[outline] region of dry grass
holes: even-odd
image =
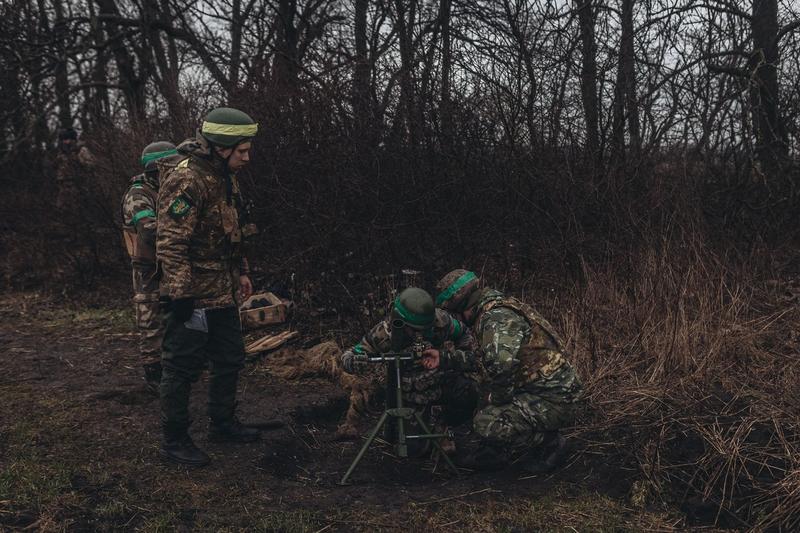
[[[574,287],[566,300],[546,302],[560,314],[561,324],[586,385],[587,416],[573,433],[587,451],[638,468],[639,476],[632,499],[642,505],[654,500],[671,500],[677,497],[697,498],[716,507],[716,518],[732,526],[753,529],[779,528],[792,531],[800,527],[800,474],[797,451],[800,446],[798,327],[800,321],[795,290],[791,281],[775,281],[769,268],[755,265],[755,258],[736,259],[704,249],[698,240],[687,239],[677,243],[669,241],[623,258],[613,257],[602,267],[583,266],[584,283]]]

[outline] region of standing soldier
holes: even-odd
[[[60,131],[58,137],[58,152],[56,156],[56,185],[57,189],[56,200],[56,208],[60,211],[62,216],[73,212],[75,206],[80,204],[79,198],[80,194],[80,186],[87,168],[92,162],[92,156],[88,149],[79,142],[77,132],[71,127]]]
[[[216,108],[209,113],[196,139],[187,140],[177,148],[183,160],[162,176],[158,197],[157,254],[162,273],[160,292],[167,313],[162,356],[162,376],[160,388],[163,437],[161,455],[168,460],[201,467],[209,462],[209,455],[195,446],[188,434],[190,421],[188,408],[191,384],[197,381],[208,358],[210,373],[208,397],[209,440],[251,443],[260,437],[259,431],[242,424],[235,415],[238,375],[244,364],[245,355],[237,302],[248,298],[252,292],[247,263],[242,254],[241,199],[235,173],[248,163],[252,137],[257,134],[257,124],[244,112],[229,108]]]
[[[141,161],[144,168],[144,172],[132,178],[131,183],[122,200],[123,228],[124,241],[131,260],[136,322],[140,333],[140,350],[146,384],[157,394],[161,378],[161,344],[164,328],[163,315],[159,307],[158,275],[156,264],[156,216],[159,181],[159,172],[157,161],[176,157],[177,152],[174,144],[164,141],[148,144],[142,152]]]
[[[564,344],[549,323],[529,305],[491,288],[479,289],[479,278],[472,272],[459,269],[446,274],[437,285],[437,305],[462,317],[473,330],[479,345],[480,360],[476,360],[470,352],[438,353],[426,354],[425,368],[458,368],[464,370],[482,366],[486,376],[487,405],[478,410],[473,418],[474,440],[463,442],[457,458],[463,466],[480,468],[504,466],[513,452],[534,448],[540,451],[540,456],[522,464],[522,468],[532,473],[547,472],[557,467],[565,455],[566,445],[558,430],[573,421],[582,386],[576,373],[566,356]]]

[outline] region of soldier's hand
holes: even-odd
[[[175,320],[179,322],[185,322],[191,318],[194,310],[194,298],[189,297],[187,298],[180,298],[172,300],[169,310],[171,311]]]
[[[422,359],[421,363],[423,367],[429,370],[433,370],[439,367],[440,363],[440,354],[439,350],[433,348],[429,348],[424,350],[422,354]]]
[[[241,275],[239,278],[239,295],[242,303],[248,299],[252,295],[253,291],[253,287],[250,278],[246,275]]]
[[[357,360],[355,355],[352,351],[348,350],[342,354],[340,359],[342,368],[346,373],[351,374],[356,373]]]

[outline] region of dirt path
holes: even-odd
[[[323,378],[288,382],[268,374],[266,358],[249,360],[242,377],[239,397],[242,419],[279,417],[288,423],[284,429],[265,433],[263,441],[247,445],[223,445],[207,443],[204,410],[206,377],[192,391],[193,438],[212,456],[211,466],[196,470],[164,464],[158,459],[158,400],[144,388],[136,355],[136,342],[128,309],[90,308],[66,309],[36,294],[0,295],[0,346],[4,355],[0,390],[0,528],[36,530],[185,530],[338,531],[414,530],[526,531],[545,528],[584,531],[661,528],[682,523],[682,515],[671,509],[634,510],[628,502],[631,473],[604,466],[603,459],[578,451],[564,470],[547,478],[522,478],[511,468],[497,474],[464,473],[456,478],[428,460],[398,460],[384,444],[369,452],[346,488],[336,485],[362,441],[335,441],[334,430],[347,405],[345,393]],[[365,421],[365,432],[375,422]]]

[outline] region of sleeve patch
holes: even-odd
[[[190,198],[186,195],[182,193],[170,204],[169,211],[170,216],[175,219],[183,218],[190,210],[193,204]]]

